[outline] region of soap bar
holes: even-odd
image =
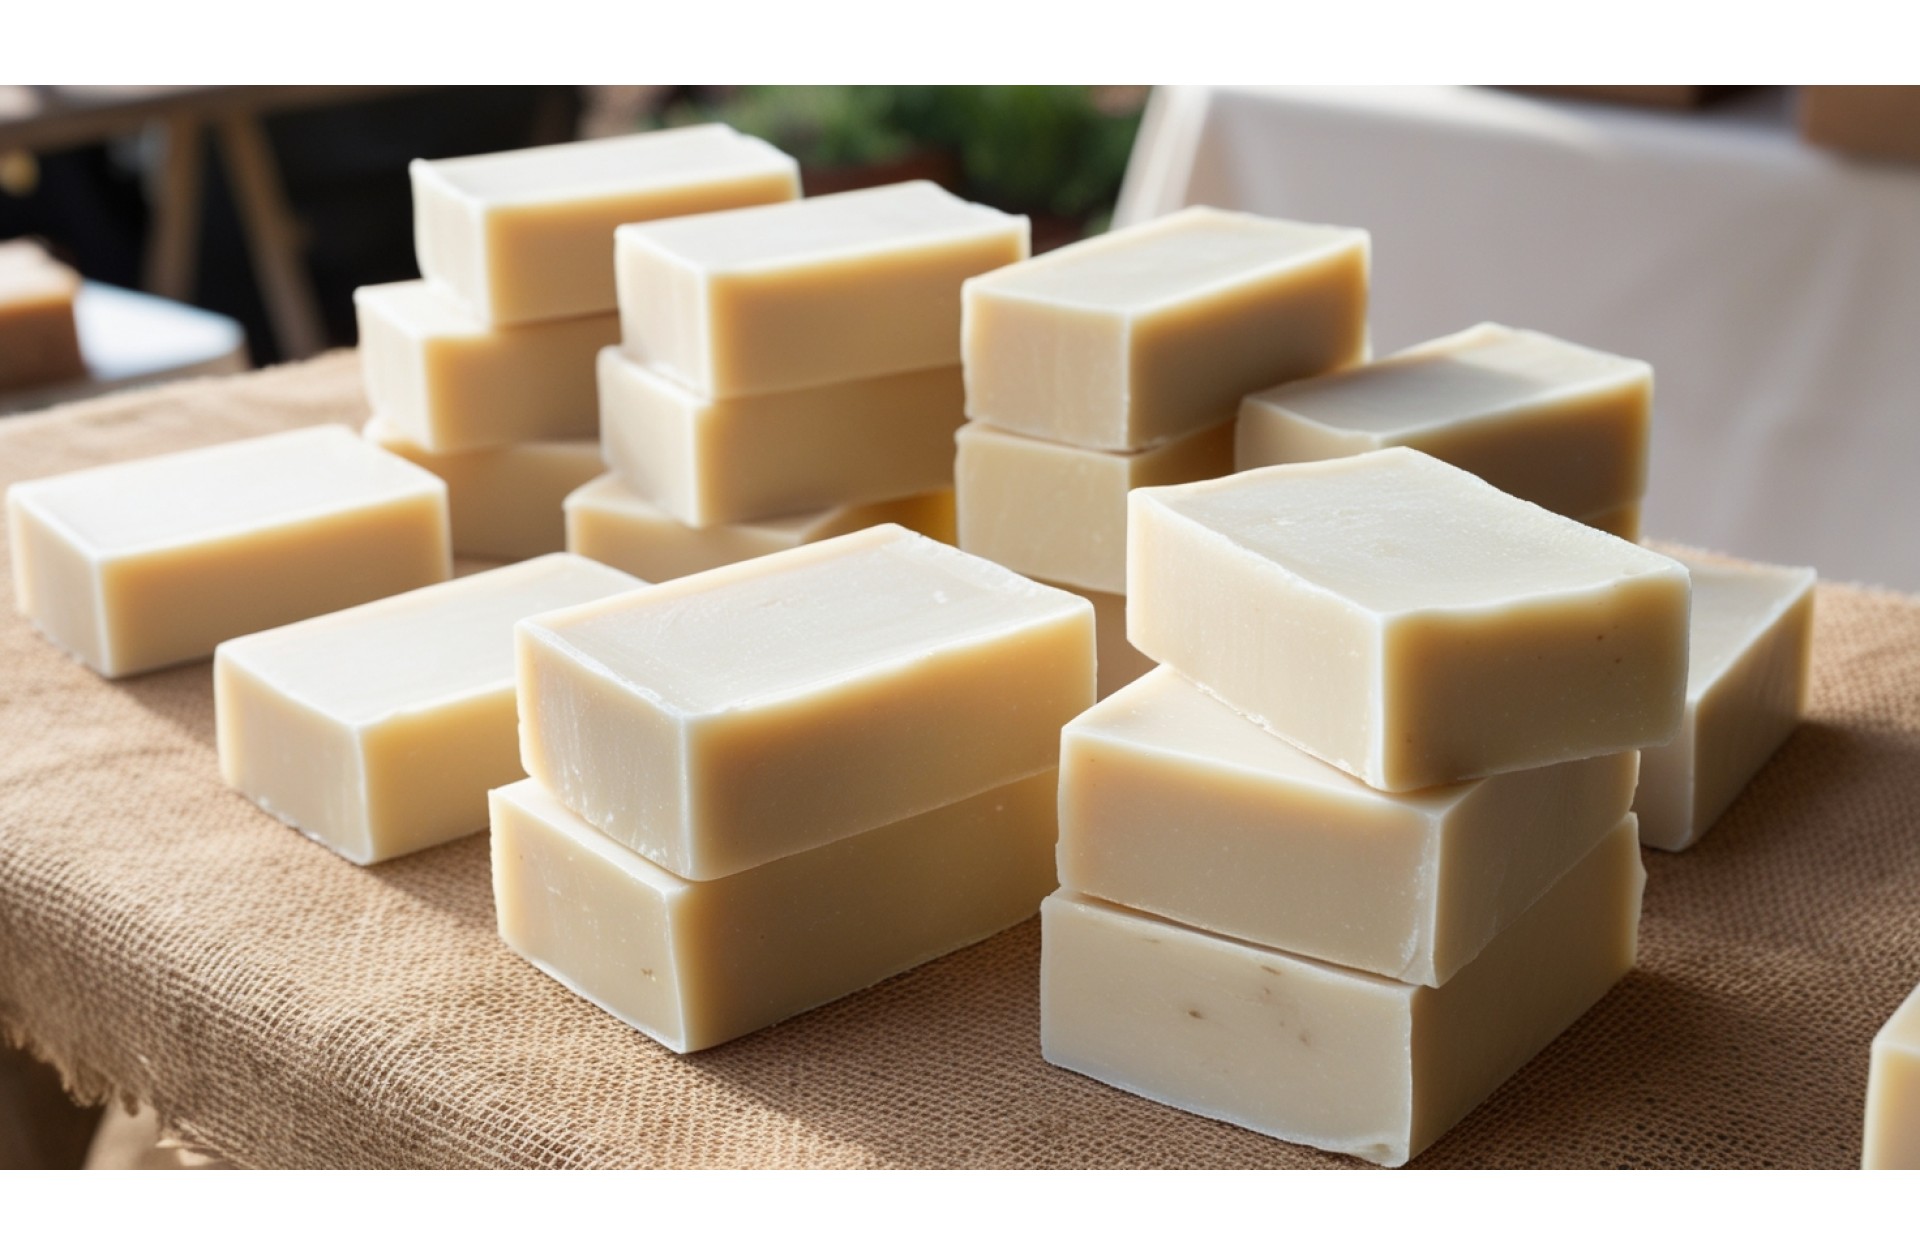
[[[1122,595],[1086,589],[1064,584],[1055,584],[1059,588],[1087,599],[1095,611],[1097,673],[1097,696],[1102,699],[1130,684],[1156,667],[1155,662],[1139,652],[1126,638],[1126,598]]]
[[[1647,363],[1583,347],[1544,334],[1486,323],[1340,373],[1294,382],[1248,396],[1240,408],[1237,441],[1238,469],[1339,457],[1394,446],[1412,447],[1480,476],[1499,489],[1570,517],[1582,518],[1640,498],[1645,493],[1653,374]]]
[[[1403,1164],[1438,1139],[1590,1007],[1633,966],[1644,875],[1631,816],[1442,987],[1406,984],[1185,927],[1061,890],[1042,905],[1041,1050],[1048,1061],[1159,1102],[1280,1138],[1392,1166]]]
[[[79,276],[29,240],[0,241],[0,393],[79,378],[87,374],[78,339],[73,305],[80,289]]]
[[[614,839],[688,879],[709,880],[916,814],[1058,765],[1059,728],[1094,699],[1093,621],[1087,603],[891,524],[679,579],[594,605],[533,617],[518,627],[522,761],[564,804]]]
[[[563,503],[570,492],[606,472],[597,440],[542,441],[452,453],[433,454],[415,444],[378,414],[363,427],[364,438],[436,475],[447,484],[453,550],[458,555],[506,560],[528,558],[566,549]]]
[[[885,523],[894,523],[950,545],[955,538],[953,493],[949,490],[863,505],[834,508],[764,520],[691,528],[635,492],[616,474],[606,474],[576,489],[564,502],[568,549],[658,583],[752,558],[764,556]]]
[[[1408,793],[1384,794],[1272,736],[1163,667],[1080,715],[1062,731],[1059,865],[1062,887],[1212,932],[1410,982],[1437,986],[1454,975],[1625,818],[1634,797],[1637,754],[1628,751]]]
[[[1364,230],[1288,222],[1198,207],[1072,245],[969,282],[963,290],[967,417],[1038,437],[1097,449],[1133,450],[1232,420],[1245,393],[1357,363],[1366,359],[1369,239]]]
[[[1642,535],[1641,517],[1642,509],[1639,500],[1581,517],[1579,521],[1588,526],[1634,543],[1640,543]]]
[[[1867,1094],[1862,1168],[1920,1170],[1920,989],[1914,990],[1872,1040]]]
[[[1646,752],[1635,810],[1640,815],[1642,840],[1651,847],[1676,851],[1688,848],[1708,830],[1798,724],[1807,693],[1816,573],[1810,568],[1786,568],[1699,556],[1682,556],[1692,580],[1691,627],[1685,715],[1678,735],[1667,745]]]
[[[963,421],[964,398],[959,368],[951,365],[749,397],[715,400],[689,390],[610,347],[599,358],[601,433],[607,463],[641,494],[686,525],[704,527],[897,498],[950,487],[954,478],[954,433]]]
[[[487,824],[487,790],[519,779],[513,627],[523,617],[640,588],[643,582],[583,557],[553,554],[228,641],[215,652],[214,677],[217,741],[223,778],[264,809],[356,863],[372,864],[477,831]]]
[[[705,1049],[773,1024],[997,933],[1031,916],[1053,885],[1054,773],[1044,772],[878,828],[713,880],[685,880],[597,832],[531,779],[492,793],[492,866],[500,934],[511,948],[583,997],[678,1053]]]
[[[1133,488],[1193,482],[1225,475],[1232,471],[1233,423],[1226,422],[1136,453],[1095,450],[1004,432],[982,423],[969,423],[958,433],[954,471],[961,547],[1033,577],[1116,594],[1126,592],[1127,495]]]
[[[527,441],[595,438],[599,430],[593,359],[600,348],[618,340],[618,316],[603,314],[508,327],[488,327],[447,293],[421,280],[359,288],[355,294],[363,372],[371,407],[417,446],[441,454]]]
[[[909,182],[774,205],[622,227],[615,234],[624,348],[635,359],[711,398],[782,391],[955,364],[960,361],[960,284],[967,278],[1023,258],[1028,252],[1028,220],[958,199],[929,182]]]
[[[1128,636],[1141,651],[1167,664],[1281,737],[1379,788],[1400,791],[1667,742],[1679,729],[1687,684],[1688,576],[1679,563],[1500,492],[1476,477],[1412,449],[1395,448],[1341,459],[1257,469],[1201,484],[1137,490],[1130,499]]]
[[[18,608],[59,645],[110,679],[209,656],[223,640],[444,580],[451,570],[446,488],[435,476],[364,441],[345,426],[322,426],[104,466],[13,485],[6,496]]]
[[[617,304],[610,238],[619,224],[790,200],[799,195],[798,164],[774,147],[718,123],[475,156],[411,162],[415,247],[421,274],[451,290],[481,322],[494,325],[564,318],[613,310]]]

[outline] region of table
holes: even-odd
[[[84,281],[75,299],[74,312],[82,356],[88,370],[87,377],[20,391],[0,392],[0,416],[132,387],[191,377],[229,375],[247,370],[250,363],[242,327],[233,319],[182,303],[93,281]]]

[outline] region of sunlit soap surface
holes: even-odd
[[[965,290],[965,360],[969,418],[1042,438],[1101,449],[1137,449],[1232,420],[1245,393],[1353,364],[1366,359],[1369,239],[1365,230],[1291,222],[1197,207],[1054,251],[969,282]]]
[[[31,240],[0,241],[0,393],[85,376],[86,370],[79,343],[73,305],[81,287],[78,273],[58,262]]]
[[[1442,987],[1406,984],[1170,923],[1062,890],[1042,904],[1041,1049],[1047,1061],[1170,1106],[1288,1140],[1393,1166],[1405,1163],[1447,1132],[1603,996],[1633,966],[1644,873],[1631,816]]]
[[[798,202],[622,227],[615,235],[624,349],[636,359],[712,398],[787,390],[956,364],[960,361],[960,285],[967,278],[1027,257],[1028,219],[961,200],[929,182],[912,182],[810,198]]]
[[[530,779],[493,793],[492,866],[500,933],[510,947],[577,993],[678,1053],[709,1048],[861,989],[1028,919],[1053,886],[1054,774],[1047,771],[884,826],[714,880],[685,880],[598,833]]]
[[[104,675],[116,677],[209,656],[223,640],[444,580],[451,570],[446,490],[440,479],[338,426],[321,426],[85,470],[11,486],[7,501],[18,607],[55,642]]]
[[[1680,563],[1500,492],[1476,477],[1414,450],[1396,448],[1336,460],[1258,469],[1201,484],[1136,490],[1130,497],[1128,608],[1132,643],[1287,740],[1378,788],[1396,792],[1667,742],[1681,727],[1688,663],[1688,575]]]
[[[1636,754],[1628,752],[1504,774],[1412,793],[1384,794],[1269,734],[1162,667],[1079,716],[1062,731],[1060,873],[1063,887],[1213,932],[1415,983],[1437,985],[1452,977],[1625,818],[1635,792]]]
[[[416,253],[422,275],[450,289],[481,322],[501,325],[612,311],[617,303],[610,238],[619,224],[791,200],[800,195],[797,162],[765,142],[715,123],[476,156],[411,162]]]
[[[588,607],[536,617],[518,628],[522,749],[526,770],[596,828],[681,876],[709,880],[921,812],[1057,765],[1060,727],[1094,700],[1093,614],[1086,602],[890,524],[692,576]]]
[[[1862,1164],[1863,1168],[1920,1170],[1920,989],[1916,989],[1877,1033],[1871,1045]]]

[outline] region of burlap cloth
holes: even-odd
[[[776,1028],[693,1057],[678,1058],[573,996],[507,951],[495,937],[484,837],[358,870],[272,820],[219,782],[207,665],[109,684],[61,655],[6,606],[0,626],[0,1020],[91,1098],[146,1099],[185,1141],[250,1166],[494,1165],[1331,1167],[1349,1162],[1173,1111],[1044,1064],[1037,1046],[1037,926],[1032,923]],[[1651,854],[1639,970],[1423,1158],[1419,1166],[1852,1166],[1858,1161],[1869,1038],[1920,978],[1920,601],[1844,587],[1820,588],[1810,718],[1709,837],[1686,855]],[[191,383],[0,424],[0,481],[322,421],[364,417],[354,359],[343,355],[232,381]]]

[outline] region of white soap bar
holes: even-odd
[[[1897,1169],[1920,1170],[1920,988],[1915,989],[1873,1038],[1870,1054],[1862,1164],[1863,1169]]]

